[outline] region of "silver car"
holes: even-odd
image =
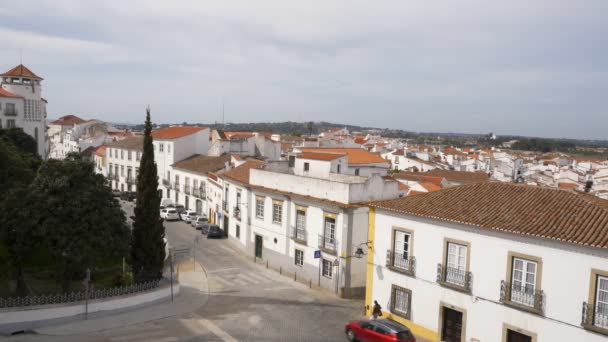
[[[208,223],[208,220],[206,216],[199,216],[194,219],[191,220],[191,224],[194,228],[199,229],[201,229],[203,225]]]

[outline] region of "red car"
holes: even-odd
[[[357,320],[349,321],[345,328],[345,332],[349,341],[372,342],[383,342],[387,341],[400,342],[416,342],[415,337],[407,327],[394,321],[386,319],[382,319],[372,320],[364,319],[362,320]]]

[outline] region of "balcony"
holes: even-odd
[[[136,181],[134,177],[130,175],[128,176],[127,177],[126,182],[128,185],[132,185],[136,183]]]
[[[292,226],[291,235],[291,239],[298,243],[305,245],[307,244],[307,234],[305,229],[301,227],[296,226]]]
[[[17,112],[15,108],[6,108],[4,112],[5,116],[17,116]]]
[[[585,328],[597,332],[608,335],[608,308],[604,306],[605,307],[599,307],[590,303],[583,302],[582,315],[582,320],[581,325]]]
[[[504,304],[519,309],[538,314],[543,316],[544,310],[544,292],[538,289],[534,290],[524,286],[515,285],[501,280],[500,295],[500,301]]]
[[[327,237],[329,236],[319,235],[319,243],[318,247],[322,250],[326,252],[331,254],[336,255],[336,242],[335,238]]]
[[[233,209],[233,215],[237,220],[241,220],[241,210],[240,206],[235,206]]]
[[[189,184],[185,184],[184,187],[184,193],[190,195],[191,193],[191,188]]]
[[[171,189],[171,182],[167,179],[162,179],[162,182],[163,186],[167,187],[167,188]]]
[[[386,257],[386,267],[394,271],[408,275],[415,276],[415,270],[416,260],[414,256],[408,256],[402,253],[393,252],[392,250],[387,250]]]
[[[117,173],[116,173],[112,175],[114,176],[113,177],[112,179],[116,181],[119,181],[119,177]]]
[[[229,206],[227,201],[222,201],[222,208],[224,212],[228,213],[229,211]]]
[[[179,192],[180,190],[180,183],[178,182],[173,182],[171,188],[176,191]]]
[[[192,191],[192,195],[195,197],[200,198],[200,189],[193,188]]]
[[[470,294],[472,291],[472,273],[467,271],[461,270],[457,268],[449,267],[442,264],[437,264],[437,282],[441,285],[452,289]]]

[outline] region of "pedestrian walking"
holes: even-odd
[[[383,316],[382,315],[381,307],[376,300],[374,300],[374,304],[372,312],[372,317],[375,321],[379,316]]]

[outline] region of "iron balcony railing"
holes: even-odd
[[[222,207],[223,211],[228,212],[229,212],[228,206],[228,202],[226,201],[222,201]]]
[[[172,187],[172,189],[179,192],[180,190],[180,183],[178,182],[173,182]]]
[[[194,188],[192,190],[192,195],[198,198],[200,198],[200,189]]]
[[[5,115],[8,116],[17,116],[17,112],[16,109],[12,108],[6,108],[4,112]]]
[[[544,312],[544,292],[541,290],[519,285],[512,284],[505,281],[501,281],[500,294],[500,301],[505,304],[542,315]]]
[[[336,252],[336,242],[335,238],[319,234],[319,247],[327,252],[335,254]]]
[[[581,325],[586,328],[590,329],[599,330],[604,333],[608,333],[608,306],[604,304],[596,306],[591,303],[583,302],[582,313],[582,320]]]
[[[241,210],[240,206],[235,206],[233,209],[233,215],[236,219],[240,220],[241,218]]]
[[[299,242],[305,244],[307,243],[307,234],[306,230],[302,227],[294,226],[292,226],[291,235],[291,237],[294,241]]]
[[[185,184],[184,187],[184,193],[190,195],[191,193],[191,188],[189,184]]]
[[[391,250],[387,250],[386,257],[386,265],[389,269],[410,275],[415,275],[415,268],[416,260],[414,256],[409,256],[404,253],[395,252]]]
[[[116,172],[113,176],[113,178],[115,181],[119,181],[119,176]]]
[[[171,182],[167,179],[162,179],[162,182],[163,186],[170,188],[171,188]]]
[[[448,287],[461,291],[469,293],[472,291],[472,273],[467,271],[462,270],[457,268],[446,266],[442,264],[437,264],[437,282],[442,285]]]
[[[129,175],[128,177],[127,175],[126,183],[130,185],[134,184],[135,182],[135,181],[134,177],[133,177]]]

